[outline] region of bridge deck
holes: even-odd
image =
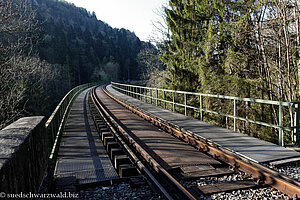
[[[248,159],[260,163],[266,163],[278,160],[282,160],[292,158],[300,157],[300,153],[265,141],[260,140],[256,138],[252,137],[223,128],[209,124],[205,122],[177,113],[172,112],[168,110],[146,103],[123,94],[113,89],[110,84],[107,89],[111,94],[135,107],[143,110],[174,125],[184,129],[188,131],[198,135],[203,138],[207,139],[207,140],[223,147],[243,156]]]
[[[68,177],[75,176],[79,184],[85,184],[109,180],[118,178],[118,175],[112,165],[112,164],[100,139],[97,132],[88,109],[87,98],[88,90],[86,90],[80,94],[74,102],[70,112],[65,126],[60,145],[55,171],[55,177]]]

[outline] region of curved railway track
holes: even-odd
[[[115,137],[130,157],[133,162],[140,172],[146,176],[167,199],[173,199],[172,195],[178,198],[191,199],[197,199],[192,195],[177,181],[165,170],[138,144],[122,127],[114,118],[109,112],[103,105],[100,100],[97,96],[95,92],[95,87],[92,91],[91,96],[92,100],[98,111],[101,115],[105,122],[110,128]],[[162,174],[165,180],[166,185],[166,181],[170,186],[175,186],[179,190],[178,194],[170,195],[168,191],[164,188],[167,186],[162,186],[153,173],[153,170],[158,174],[155,175]],[[147,168],[138,157],[130,148],[123,139],[124,137],[135,149],[135,150],[139,152],[145,160],[147,160],[150,165],[153,166],[153,169],[150,169]]]
[[[238,156],[227,150],[209,143],[203,139],[192,134],[178,129],[159,119],[143,111],[128,105],[113,96],[102,86],[101,96],[97,92],[95,87],[90,93],[91,101],[98,113],[110,130],[116,140],[129,157],[131,161],[141,174],[145,175],[159,191],[163,194],[166,199],[198,199],[199,194],[204,194],[200,187],[191,190],[184,187],[181,183],[181,179],[186,175],[193,178],[193,170],[186,173],[178,173],[178,167],[173,170],[166,169],[165,165],[147,149],[147,145],[142,142],[117,118],[118,116],[110,111],[103,101],[104,99],[108,102],[113,100],[133,113],[138,115],[168,133],[188,143],[198,150],[199,154],[204,153],[211,156],[211,159],[214,159],[221,163],[230,166],[233,171],[241,171],[249,175],[251,178],[250,182],[255,183],[249,186],[260,187],[264,185],[268,185],[277,189],[295,199],[300,198],[300,184],[296,181],[281,175],[275,171],[258,164],[250,161]],[[199,167],[203,165],[195,164],[195,166],[189,166],[184,169]],[[227,188],[226,183],[224,186],[220,185],[218,192],[222,191],[220,187]],[[237,184],[231,190],[239,188]],[[228,171],[221,171],[221,174],[228,173]],[[203,190],[209,187],[202,187]]]

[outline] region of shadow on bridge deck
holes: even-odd
[[[73,104],[66,123],[60,144],[56,166],[54,174],[56,178],[76,177],[78,184],[87,184],[109,180],[120,178],[119,177],[114,168],[99,137],[88,109],[87,100],[88,90],[85,90],[77,97]]]

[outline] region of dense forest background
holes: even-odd
[[[66,2],[57,0],[0,0],[0,86],[0,129],[22,116],[33,115],[49,115],[67,91],[78,85],[95,81],[100,81],[104,82],[112,80],[128,81],[141,79],[146,69],[143,59],[138,59],[138,53],[143,52],[157,52],[156,48],[150,43],[141,41],[134,33],[124,29],[116,29],[97,19],[95,14]]]

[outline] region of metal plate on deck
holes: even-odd
[[[187,172],[186,173],[182,172],[176,175],[180,177],[180,179],[190,179],[204,177],[217,176],[221,176],[228,175],[233,173],[233,171],[228,168],[218,168],[214,169],[211,169],[199,171]]]
[[[170,167],[175,168],[173,167],[183,166],[187,166],[201,164],[210,164],[221,165],[221,163],[217,161],[212,159],[213,158],[207,159],[201,159],[204,157],[201,157],[201,153],[199,151],[199,156],[196,155],[192,157],[176,156],[178,155],[180,154],[178,151],[177,155],[176,154],[172,156],[163,158],[163,159]],[[217,162],[214,162],[215,161]]]
[[[206,165],[202,164],[200,165],[184,166],[180,167],[183,172],[183,173],[187,173],[196,172],[208,170],[214,170],[215,168],[210,165]]]
[[[82,158],[77,158],[59,159],[57,162],[56,170],[54,175],[67,173],[80,171],[84,170],[99,169],[109,168],[111,167],[111,163],[109,158],[105,155],[106,156],[98,156]]]
[[[118,179],[119,177],[115,170],[111,168],[102,168],[104,169],[99,169],[85,170],[67,173],[61,174],[58,176],[56,177],[64,177],[75,176],[78,181],[78,184],[80,184],[95,183],[107,180]]]

